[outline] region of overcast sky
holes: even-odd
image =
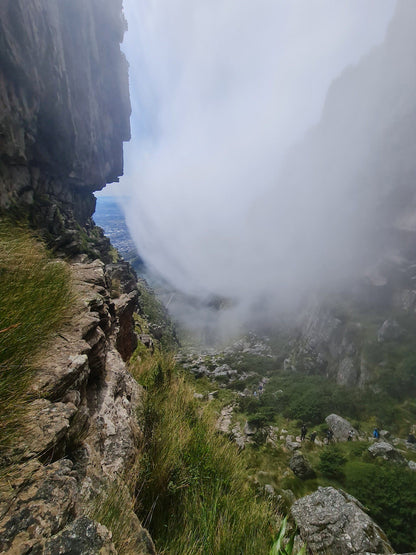
[[[140,252],[147,262],[175,285],[187,292],[205,291],[226,295],[244,296],[257,287],[255,274],[269,274],[276,288],[280,285],[267,260],[267,252],[274,243],[267,235],[267,228],[259,224],[259,206],[270,190],[274,191],[273,202],[283,205],[288,193],[277,177],[289,148],[301,140],[308,129],[319,120],[329,86],[345,67],[356,62],[374,46],[382,41],[396,4],[394,0],[153,0],[123,0],[129,28],[123,47],[129,61],[132,108],[132,141],[125,145],[125,174],[120,185],[109,187],[105,193],[127,194],[131,199],[125,204],[129,226]],[[255,255],[256,269],[250,271],[252,250],[265,243],[264,259]],[[249,217],[256,210],[256,219]]]

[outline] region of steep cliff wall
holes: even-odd
[[[89,230],[95,203],[92,191],[102,189],[108,182],[117,181],[123,170],[123,142],[130,139],[129,119],[130,113],[127,61],[119,49],[126,26],[122,11],[122,0],[80,0],[57,2],[50,0],[5,0],[0,7],[0,208],[15,208],[28,213],[32,224],[47,231],[49,239],[58,247],[71,245],[72,252],[79,252],[81,240],[77,235],[78,223]]]
[[[2,553],[90,553],[115,554],[114,534],[103,526],[103,507],[116,503],[122,514],[115,523],[118,527],[123,521],[125,552],[154,554],[153,542],[134,514],[134,496],[128,476],[135,461],[141,436],[136,413],[143,392],[130,375],[125,364],[137,345],[133,316],[138,297],[135,274],[126,263],[106,265],[110,244],[90,219],[96,205],[92,192],[119,178],[123,170],[123,141],[128,140],[130,108],[127,63],[119,47],[126,27],[121,0],[5,0],[0,4],[0,217],[5,214],[22,217],[41,232],[55,250],[66,255],[72,276],[76,305],[45,353],[37,360],[35,377],[30,387],[30,401],[18,440],[0,456],[0,549]]]
[[[339,256],[333,256],[333,265],[338,264],[342,272],[349,262],[362,265],[357,274],[384,258],[399,253],[408,256],[416,256],[416,193],[414,185],[416,172],[416,100],[416,39],[413,31],[416,20],[416,4],[410,0],[400,0],[382,44],[373,48],[357,65],[346,68],[329,89],[320,122],[308,132],[303,142],[294,148],[285,165],[281,178],[285,186],[310,199],[311,219],[304,223],[312,223],[303,241],[312,251],[328,246],[335,240]],[[328,272],[335,272],[338,268],[328,266]]]
[[[369,383],[380,370],[377,363],[370,363],[366,352],[392,340],[378,333],[382,327],[397,327],[396,319],[400,320],[401,338],[410,345],[410,336],[414,333],[416,261],[416,47],[416,4],[410,0],[400,0],[383,44],[376,47],[355,66],[347,68],[330,87],[321,120],[300,145],[295,148],[287,162],[283,177],[288,188],[302,182],[299,194],[305,191],[314,199],[313,206],[317,208],[312,214],[318,233],[308,229],[307,243],[310,252],[331,247],[333,240],[332,227],[339,232],[340,238],[335,233],[337,254],[327,271],[338,276],[339,281],[352,268],[357,281],[353,287],[347,286],[337,295],[331,295],[326,291],[308,307],[300,325],[300,340],[285,366],[309,373],[323,373],[344,384],[355,385]],[[331,201],[315,197],[309,183],[320,183]]]

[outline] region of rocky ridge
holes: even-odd
[[[123,341],[134,326],[132,314],[137,304],[137,291],[123,293],[115,301],[110,297],[111,283],[102,261],[73,261],[71,268],[78,300],[73,316],[63,327],[39,365],[35,380],[32,384],[32,395],[38,398],[31,402],[30,414],[20,441],[4,458],[11,461],[20,460],[19,466],[13,470],[18,477],[8,489],[3,483],[0,514],[0,551],[7,553],[52,553],[56,546],[66,542],[73,549],[77,542],[82,546],[86,529],[92,538],[85,553],[117,553],[111,541],[111,532],[91,517],[91,508],[115,480],[118,484],[118,489],[127,492],[124,502],[128,503],[129,495],[125,475],[133,465],[137,454],[141,435],[136,416],[142,393],[141,389],[129,373],[123,360],[131,355],[133,344]],[[150,537],[140,524],[133,510],[134,503],[131,497],[128,533],[136,553],[155,553]]]
[[[65,320],[39,363],[31,388],[32,399],[21,436],[9,451],[1,454],[1,465],[7,471],[0,490],[0,552],[14,554],[91,553],[116,554],[112,533],[100,521],[98,510],[115,486],[125,513],[126,536],[133,553],[156,553],[151,538],[138,521],[128,477],[134,465],[141,436],[135,415],[143,392],[127,371],[126,362],[137,345],[133,316],[138,301],[137,278],[127,263],[113,261],[110,242],[91,219],[95,206],[93,192],[118,179],[123,173],[123,142],[130,139],[130,107],[127,62],[119,47],[126,29],[121,0],[106,2],[99,0],[65,2],[6,0],[0,6],[0,215],[26,220],[70,266],[76,300],[72,316]]]

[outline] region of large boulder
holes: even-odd
[[[390,444],[384,441],[380,441],[375,443],[368,448],[369,453],[374,457],[382,457],[384,460],[398,464],[407,464],[406,460],[401,453]]]
[[[362,506],[356,499],[342,491],[331,487],[319,487],[316,492],[300,499],[295,502],[291,510],[293,516],[299,529],[302,540],[307,543],[310,553],[323,553],[333,555],[349,555],[361,553],[370,553],[385,554],[394,552],[385,534],[363,510]]]
[[[348,441],[349,432],[352,430],[357,437],[357,432],[352,426],[349,421],[335,414],[330,414],[325,420],[328,426],[334,433],[334,438],[338,441]]]
[[[303,480],[309,479],[315,477],[315,473],[309,462],[307,460],[299,451],[295,451],[293,455],[290,460],[289,464],[290,468],[297,477]]]

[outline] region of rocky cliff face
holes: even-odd
[[[109,495],[114,495],[114,482],[123,505],[125,533],[133,553],[154,554],[153,542],[133,512],[134,501],[128,487],[128,476],[138,451],[141,432],[137,423],[136,411],[141,401],[141,389],[126,369],[121,353],[127,358],[134,348],[129,337],[133,329],[132,314],[137,302],[137,291],[123,293],[115,300],[110,299],[111,279],[102,261],[92,262],[74,262],[71,267],[77,301],[73,317],[65,323],[49,349],[39,361],[36,376],[31,386],[32,400],[20,439],[9,452],[2,454],[1,462],[4,469],[8,461],[16,463],[7,485],[0,483],[0,548],[2,553],[74,553],[78,547],[81,553],[117,553],[112,542],[111,532],[94,519],[96,511]]]
[[[29,214],[32,224],[46,231],[51,242],[58,248],[67,247],[74,253],[82,250],[79,226],[83,226],[87,235],[93,235],[90,218],[96,206],[92,191],[102,189],[108,182],[117,181],[123,170],[123,142],[130,139],[129,119],[130,113],[127,62],[119,47],[126,27],[122,11],[122,0],[97,0],[65,2],[6,0],[0,5],[0,208],[16,208]],[[95,239],[98,244],[102,238],[95,231]]]
[[[122,11],[122,0],[79,0],[59,2],[48,0],[5,0],[0,7],[0,212],[26,217],[32,225],[40,230],[54,249],[68,257],[75,290],[76,308],[38,364],[37,373],[31,387],[32,400],[20,440],[6,453],[1,454],[0,461],[7,478],[0,483],[0,549],[2,553],[116,553],[111,532],[101,524],[97,512],[115,492],[124,515],[125,535],[131,553],[155,553],[152,541],[133,511],[134,501],[127,477],[135,460],[141,435],[136,416],[143,392],[127,371],[125,363],[137,345],[132,314],[137,305],[136,275],[126,263],[106,265],[99,258],[109,261],[109,242],[90,219],[96,205],[92,192],[119,178],[123,170],[123,142],[130,137],[129,121],[130,111],[127,63],[119,48],[126,26]]]

